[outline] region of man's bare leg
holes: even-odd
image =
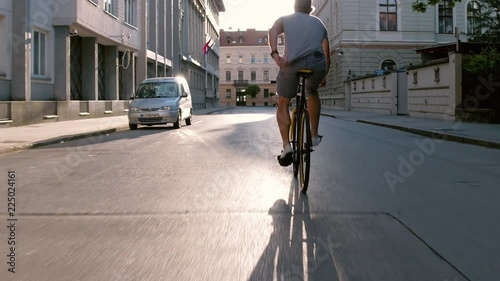
[[[283,148],[285,148],[288,144],[289,146],[289,129],[291,122],[289,110],[290,101],[291,100],[278,95],[278,106],[277,115],[276,113],[278,125],[282,139],[283,143]]]
[[[319,121],[320,117],[321,109],[321,105],[318,93],[316,90],[309,95],[308,100],[308,110],[310,115],[311,131],[311,135],[313,138],[317,136],[318,136]]]

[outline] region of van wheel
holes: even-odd
[[[138,127],[138,125],[136,124],[129,124],[130,131],[131,130],[136,130]]]
[[[184,121],[186,121],[186,125],[190,126],[192,123],[192,111],[191,109],[190,116]]]
[[[173,124],[173,125],[175,129],[179,129],[181,126],[181,113],[179,110],[178,117],[177,121]]]

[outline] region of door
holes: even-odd
[[[246,106],[246,94],[243,92],[237,92],[236,97],[236,105],[239,106]]]
[[[408,115],[408,86],[407,73],[405,72],[398,72],[397,95],[397,114],[400,115]]]

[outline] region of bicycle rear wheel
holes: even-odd
[[[310,128],[310,123],[308,111],[304,109],[302,116],[300,124],[299,147],[299,153],[298,153],[300,160],[299,166],[300,174],[300,181],[301,191],[305,193],[307,191],[309,182],[310,170],[311,160],[312,140]]]
[[[300,163],[299,159],[299,155],[298,153],[299,149],[298,145],[299,131],[300,122],[299,121],[297,112],[298,112],[296,107],[292,112],[291,118],[292,120],[290,128],[290,142],[292,146],[293,151],[293,173],[294,177],[298,177],[299,163]]]

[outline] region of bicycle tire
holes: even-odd
[[[300,171],[300,184],[301,190],[304,194],[308,188],[310,174],[311,156],[312,139],[311,135],[309,115],[307,110],[304,110],[302,113],[300,133],[299,139]]]
[[[293,116],[294,122],[292,122],[291,128],[293,132],[292,141],[291,140],[293,152],[293,174],[295,178],[298,176],[300,159],[299,161],[299,153],[300,149],[298,140],[300,123],[298,117],[298,111],[296,107],[293,111]]]

